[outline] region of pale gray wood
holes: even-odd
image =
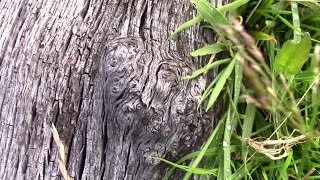
[[[174,39],[168,39],[170,34],[179,25],[195,16],[196,12],[188,0],[38,0],[0,0],[0,179],[62,179],[57,164],[58,156],[57,149],[51,134],[51,123],[55,124],[65,145],[68,159],[67,167],[71,176],[76,179],[160,179],[168,168],[166,164],[156,161],[151,157],[160,157],[176,160],[201,146],[211,129],[217,113],[205,114],[203,110],[197,110],[197,102],[207,82],[206,77],[190,81],[181,78],[203,65],[203,59],[189,58],[189,52],[214,39],[197,26],[191,27]],[[214,3],[221,5],[224,0],[218,0]],[[174,177],[179,179],[179,173]]]

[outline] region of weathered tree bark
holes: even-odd
[[[206,85],[206,79],[202,78],[190,81],[181,79],[201,65],[201,60],[188,57],[189,52],[207,41],[211,41],[199,27],[192,27],[174,40],[168,40],[169,35],[177,26],[196,15],[188,0],[69,0],[0,0],[0,179],[62,179],[57,164],[58,156],[57,149],[52,137],[51,124],[55,124],[66,147],[67,157],[67,168],[72,178],[79,179],[157,179],[163,176],[167,165],[151,158],[162,157],[174,160],[199,147],[207,136],[215,118],[196,109],[197,101]],[[215,4],[220,5],[224,0],[217,0]]]

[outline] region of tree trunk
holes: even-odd
[[[201,78],[191,81],[181,79],[194,70],[200,67],[202,59],[191,59],[188,54],[191,50],[213,40],[200,27],[193,27],[183,33],[176,40],[168,39],[170,34],[178,25],[195,16],[196,12],[188,0],[48,0],[0,0],[0,179],[62,179],[61,173],[58,168],[58,151],[51,134],[51,123],[55,124],[66,148],[67,168],[71,177],[75,179],[160,179],[169,166],[152,158],[159,157],[175,160],[198,148],[203,142],[212,128],[214,117],[197,109],[197,102],[206,84],[206,78]],[[225,0],[216,0],[214,4],[219,5]]]

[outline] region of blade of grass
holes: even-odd
[[[223,121],[220,121],[213,132],[208,139],[206,143],[202,149],[201,150],[199,154],[190,167],[193,168],[197,167],[200,162],[204,156],[211,143],[215,138],[216,135],[220,128],[223,128]],[[183,180],[186,180],[190,178],[191,174],[189,171],[184,177]]]
[[[261,128],[256,131],[251,133],[251,136],[255,136],[266,130],[270,130],[272,128],[272,124],[269,124]]]
[[[290,165],[292,158],[292,151],[287,157],[284,163],[283,164],[281,163],[282,165],[280,170],[278,171],[280,171],[280,175],[282,178],[283,179],[287,179],[288,177],[287,171],[289,166],[290,166]]]
[[[303,33],[293,25],[287,20],[281,16],[279,15],[277,15],[278,18],[289,27],[293,30],[294,30],[295,33],[299,35],[303,35]]]
[[[182,158],[178,161],[177,160],[176,164],[180,164],[186,161],[196,157],[200,154],[201,151],[197,151],[192,153],[191,153]],[[217,156],[219,153],[221,149],[220,147],[214,147],[212,148],[208,148],[204,155],[205,156]],[[165,175],[163,179],[164,180],[168,180],[170,176],[172,173],[176,168],[174,165]],[[230,145],[231,152],[236,152],[238,151],[238,147],[236,145],[232,145],[231,147]]]
[[[268,180],[268,177],[265,170],[262,168],[263,169],[262,172],[263,178],[264,180]]]
[[[250,1],[248,0],[238,0],[234,1],[221,7],[219,7],[216,9],[222,13],[229,11],[235,10],[239,8],[239,7],[244,5],[248,3]]]
[[[231,136],[233,129],[232,129],[235,117],[234,112],[230,112],[232,111],[232,107],[229,106],[227,114],[228,114],[227,116],[225,128],[224,134],[223,145],[223,173],[221,179],[230,179],[231,171],[231,155],[230,146]]]
[[[213,89],[210,97],[208,103],[206,110],[207,111],[211,108],[217,99],[223,88],[227,80],[230,76],[234,68],[235,64],[237,60],[238,59],[234,58],[223,72],[223,73],[217,82],[216,86]]]
[[[202,95],[198,103],[198,108],[200,108],[202,103],[203,103],[206,98],[207,100],[207,98],[210,94],[212,92],[212,88],[220,78],[222,76],[223,72],[220,72],[210,84],[206,89],[204,93]]]
[[[160,160],[165,162],[165,163],[169,164],[178,168],[186,171],[190,173],[197,174],[210,174],[216,176],[218,171],[217,169],[210,169],[196,168],[188,166],[182,165],[177,164],[162,158],[154,157],[154,159]]]
[[[320,101],[319,102],[320,93],[319,88],[320,90],[320,85],[319,80],[320,82],[319,76],[315,76],[315,82],[312,88],[311,93],[312,109],[312,113],[310,123],[310,130],[314,129],[315,126],[318,121],[319,118],[318,113],[319,113]],[[319,74],[320,70],[320,59],[319,55],[320,49],[320,45],[316,45],[314,49],[314,56],[312,64],[310,65],[315,73],[315,74]]]
[[[179,33],[183,30],[189,27],[199,23],[205,19],[201,16],[198,16],[186,22],[181,25],[173,32],[169,38],[171,38],[169,39],[173,38]]]
[[[300,25],[299,15],[297,2],[291,2],[291,9],[292,13],[293,25],[297,31],[294,31],[294,37],[293,41],[295,42],[299,42],[301,39],[301,32],[300,34],[301,30]]]
[[[243,179],[244,177],[247,173],[247,172],[244,166],[243,166],[236,171],[236,172],[231,175],[230,179]],[[253,171],[259,167],[261,163],[257,160],[253,160],[251,161],[247,164],[247,168],[252,171]]]
[[[225,33],[218,27],[221,25],[228,25],[230,24],[228,20],[211,4],[208,1],[204,0],[191,0],[191,1],[195,6],[204,19],[210,23],[219,35],[222,39],[223,38]]]
[[[240,56],[236,56],[237,60],[235,66],[235,71],[234,88],[234,94],[233,99],[235,106],[237,106],[241,90],[242,81],[243,75],[243,68],[241,64],[239,59],[237,58],[241,58]]]
[[[220,65],[230,62],[230,59],[222,59],[224,60],[220,60],[213,62],[215,63],[208,64],[202,68],[199,69],[195,71],[190,75],[185,77],[184,79],[191,79],[197,77],[211,69]]]
[[[211,54],[215,54],[220,52],[226,50],[226,49],[225,45],[224,45],[220,43],[216,44],[213,44],[205,46],[196,50],[192,52],[191,51],[191,56],[195,57],[196,56],[202,56],[210,54],[211,56]]]
[[[227,116],[224,134],[223,145],[223,173],[218,173],[223,177],[219,177],[223,179],[228,179],[231,175],[231,163],[232,165],[231,156],[230,146],[231,144],[231,135],[233,131],[236,127],[238,122],[238,114],[236,106],[237,106],[242,82],[242,72],[243,70],[238,58],[240,58],[241,57],[237,55],[234,59],[236,59],[235,66],[235,73],[233,89],[233,97],[231,91],[232,87],[228,89],[230,90],[228,92],[230,99],[230,101]]]
[[[270,35],[260,31],[251,31],[250,33],[256,40],[267,41],[275,41],[275,37],[272,35]]]
[[[199,23],[203,21],[205,19],[201,16],[198,16],[186,22],[181,25],[174,31],[170,37],[171,38],[175,37],[175,36],[183,30],[189,27]],[[225,12],[234,10],[245,4],[249,2],[249,0],[239,0],[235,1],[226,5],[219,7],[215,8],[221,13],[225,13]]]
[[[256,108],[253,104],[249,103],[248,103],[246,107],[245,113],[245,117],[243,121],[244,121],[242,131],[242,137],[244,141],[242,141],[242,158],[245,159],[246,159],[248,152],[247,146],[247,142],[246,139],[250,137],[252,132],[253,125],[255,117]]]

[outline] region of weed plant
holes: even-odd
[[[192,52],[191,56],[211,56],[207,65],[187,76],[186,79],[192,79],[209,72],[214,68],[219,68],[219,73],[203,93],[198,106],[205,106],[206,110],[210,110],[219,97],[223,97],[227,108],[219,122],[201,149],[186,156],[174,163],[164,159],[162,160],[172,165],[171,169],[167,172],[164,179],[169,179],[172,172],[179,169],[186,172],[184,179],[194,178],[203,179],[320,179],[320,148],[319,139],[320,123],[319,119],[320,93],[319,83],[320,69],[320,38],[320,6],[317,0],[238,0],[217,8],[206,0],[191,0],[198,12],[198,16],[181,25],[173,34],[174,37],[181,31],[193,25],[200,23],[205,28],[211,29],[218,37],[217,42],[203,47]],[[214,57],[225,57],[218,60]]]

